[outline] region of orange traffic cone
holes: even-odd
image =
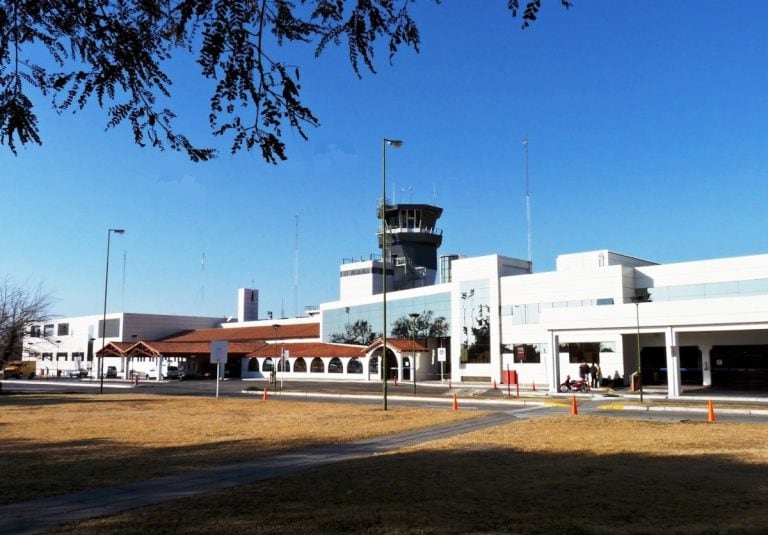
[[[268,400],[268,390],[265,386],[263,393],[263,399],[264,401]]]
[[[572,398],[571,411],[571,415],[577,415],[578,413],[578,408],[576,398],[574,394]]]
[[[453,397],[453,410],[458,410],[458,403],[457,396],[454,392]]]
[[[493,382],[493,389],[496,390],[497,390],[497,384],[495,380]]]
[[[708,402],[708,414],[707,421],[710,422],[715,422],[716,420],[713,403],[710,399]]]

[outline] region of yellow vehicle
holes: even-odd
[[[3,370],[3,378],[10,379],[33,378],[36,373],[36,361],[7,361]]]

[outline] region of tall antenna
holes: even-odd
[[[528,259],[529,263],[532,263],[531,233],[531,224],[530,201],[529,165],[528,152],[528,139],[526,134],[522,141],[525,153],[525,168],[526,190],[526,211],[527,233],[527,245]]]
[[[202,279],[200,295],[201,314],[202,316],[204,306],[205,290],[205,252],[203,252],[201,256],[201,275]]]
[[[125,313],[124,302],[125,291],[126,269],[126,249],[123,252],[123,260],[122,277],[121,300],[121,311]]]
[[[295,214],[295,232],[294,255],[294,317],[298,317],[298,222],[299,216]]]

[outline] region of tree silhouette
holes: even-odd
[[[373,332],[367,320],[358,320],[353,323],[346,323],[344,332],[340,333],[334,333],[330,335],[330,341],[336,343],[346,343],[367,345],[377,338],[378,334]]]
[[[108,113],[107,128],[129,123],[136,144],[185,152],[192,161],[209,160],[217,151],[196,145],[174,126],[175,111],[160,102],[170,100],[173,82],[167,66],[180,55],[192,55],[198,64],[200,77],[211,82],[208,121],[213,136],[228,136],[231,152],[259,148],[265,161],[273,163],[287,159],[283,136],[285,127],[307,140],[306,128],[319,126],[319,120],[301,100],[300,70],[279,57],[280,47],[293,42],[312,46],[317,57],[330,45],[346,46],[352,70],[360,77],[363,69],[375,74],[374,55],[381,43],[388,49],[390,65],[401,46],[419,51],[420,39],[418,27],[410,15],[411,0],[225,0],[92,0],[85,2],[54,0],[0,0],[0,142],[17,154],[17,144],[43,143],[32,95],[49,98],[55,111],[78,111],[94,101]],[[523,28],[536,19],[542,0],[528,1],[522,14]],[[507,0],[507,9],[517,17],[520,0]],[[570,7],[570,0],[559,0],[564,7]]]
[[[0,285],[0,365],[13,357],[21,357],[22,343],[26,331],[33,324],[47,320],[49,316],[49,310],[52,303],[50,295],[43,292],[41,287],[31,290],[14,284],[7,280]]]

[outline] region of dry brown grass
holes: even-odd
[[[468,533],[765,533],[768,526],[768,425],[756,424],[661,423],[579,415],[523,421],[292,476],[68,526],[62,533]],[[87,472],[88,487],[115,482],[126,469],[134,478],[210,465],[211,459],[233,462],[297,447],[357,438],[471,416],[466,411],[394,409],[386,413],[374,407],[329,404],[269,402],[236,399],[164,398],[133,396],[22,396],[17,400],[4,395],[0,426],[5,495],[32,486],[14,480],[39,478],[66,488],[66,480]],[[93,463],[109,468],[108,474],[96,475]]]
[[[757,424],[658,423],[587,416],[562,416],[516,423],[400,451],[163,506],[147,508],[104,519],[96,519],[70,527],[64,532],[135,533],[538,533],[765,533],[768,528],[768,426]]]
[[[288,450],[354,440],[468,418],[475,415],[447,410],[408,409],[395,407],[386,412],[376,407],[332,404],[265,402],[256,397],[218,399],[194,397],[163,397],[144,395],[28,395],[0,396],[0,472],[3,476],[3,491],[0,495],[0,504],[178,473],[211,465],[242,462]]]

